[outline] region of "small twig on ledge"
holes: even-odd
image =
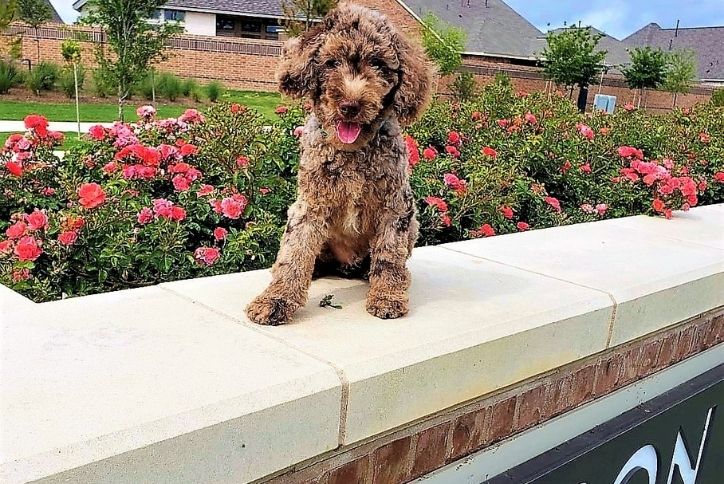
[[[334,296],[330,294],[325,296],[320,300],[319,305],[321,307],[331,307],[337,309],[342,309],[342,305],[336,305],[332,303],[332,300]]]

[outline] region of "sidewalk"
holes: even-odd
[[[0,120],[0,132],[24,132],[25,130],[24,122],[16,120],[11,121],[7,120]],[[77,129],[77,122],[50,122],[49,124],[49,129],[54,131],[69,132],[75,132]],[[110,127],[114,123],[102,122],[81,122],[80,124],[81,132],[86,133],[89,129],[89,128],[95,125],[100,124],[106,127]]]

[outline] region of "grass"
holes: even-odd
[[[77,138],[77,132],[64,132],[65,137],[64,141],[62,145],[53,149],[60,151],[66,151],[75,146],[81,143]],[[0,132],[0,147],[2,147],[7,139],[12,133],[4,132]]]
[[[0,120],[22,120],[27,114],[40,114],[46,117],[51,121],[75,121],[75,105],[70,101],[66,103],[45,103],[40,100],[36,101],[9,101],[1,100],[0,105]],[[275,108],[282,102],[279,94],[228,90],[223,94],[221,100],[227,102],[235,102],[256,110],[269,119],[273,119]],[[91,103],[83,103],[80,107],[80,116],[82,122],[109,122],[117,119],[118,106],[111,101],[107,104]],[[159,118],[177,117],[188,107],[202,108],[209,104],[198,104],[187,100],[180,104],[159,104],[157,108]],[[134,99],[129,102],[124,111],[126,119],[135,119],[136,107],[148,103],[141,99]]]

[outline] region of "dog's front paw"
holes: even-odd
[[[369,295],[367,299],[367,311],[372,315],[381,319],[395,319],[405,315],[409,312],[408,299],[406,295],[377,294],[375,295]]]
[[[271,295],[264,293],[253,300],[246,308],[246,313],[249,319],[253,322],[262,325],[276,326],[290,321],[294,312],[300,306],[282,297]]]

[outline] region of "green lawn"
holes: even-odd
[[[79,142],[76,132],[65,132],[64,134],[65,136],[64,143],[60,146],[54,149],[61,151],[65,151],[80,143]],[[3,146],[6,140],[12,133],[0,132],[0,148]]]
[[[40,114],[46,117],[51,121],[76,121],[75,106],[72,102],[64,103],[45,103],[39,98],[38,102],[32,101],[27,102],[4,100],[0,104],[0,120],[22,120],[27,114]],[[273,118],[275,109],[281,102],[280,96],[275,93],[266,93],[229,90],[222,97],[223,101],[240,103],[258,111],[269,119]],[[109,122],[117,119],[118,106],[109,99],[109,104],[86,103],[80,105],[80,113],[81,121],[90,122]],[[186,104],[178,104],[168,105],[161,102],[157,107],[159,118],[176,117],[189,107],[202,108],[208,104],[190,102]],[[142,99],[133,99],[125,109],[126,119],[134,119],[136,107],[149,102]]]

